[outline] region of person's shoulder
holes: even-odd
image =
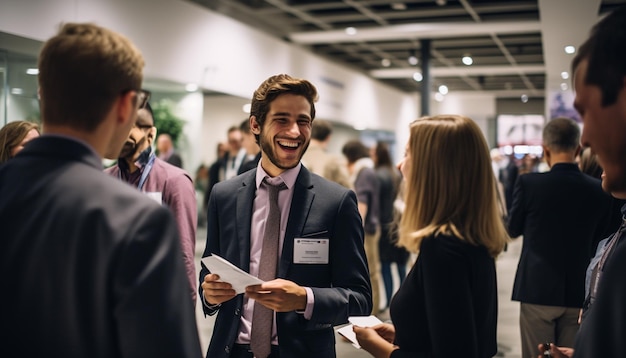
[[[169,163],[157,157],[155,158],[154,167],[161,172],[160,174],[164,175],[168,178],[186,178],[192,181],[190,174],[185,170]]]
[[[256,170],[250,170],[246,172],[229,179],[224,180],[217,183],[213,186],[212,192],[220,193],[224,192],[231,196],[234,194],[233,190],[237,190],[238,188],[242,187],[244,183],[249,183],[254,185],[254,179],[256,175]]]
[[[313,184],[313,188],[317,191],[323,191],[333,195],[337,195],[341,194],[342,195],[351,190],[331,180],[325,178],[317,174],[310,172],[311,183]]]
[[[425,251],[440,257],[458,257],[473,253],[486,254],[488,257],[488,254],[484,247],[472,244],[453,235],[439,233],[441,234],[431,235],[424,238],[421,243],[420,249],[421,253]]]

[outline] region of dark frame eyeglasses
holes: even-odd
[[[136,89],[137,97],[138,109],[141,109],[146,108],[148,102],[151,96],[151,92],[147,90],[141,89],[137,90]]]

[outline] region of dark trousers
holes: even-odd
[[[234,344],[234,345],[231,351],[230,358],[254,358],[253,354],[248,344]],[[268,358],[280,358],[278,346],[272,344],[271,348],[271,352]]]

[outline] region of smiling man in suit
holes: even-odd
[[[200,274],[202,304],[206,315],[218,313],[207,357],[336,357],[334,325],[346,323],[349,316],[370,314],[372,307],[371,288],[363,244],[363,229],[354,192],[309,172],[300,161],[309,144],[318,91],[310,82],[285,75],[275,75],[263,82],[253,95],[250,117],[250,126],[262,150],[261,162],[256,169],[215,185],[208,204],[207,245],[203,256],[220,255],[254,276],[263,276],[267,265],[276,264],[276,268],[262,285],[248,286],[245,294],[236,294],[229,283],[220,281],[218,273],[210,273],[204,266]],[[268,335],[263,337],[258,336],[257,315],[269,308],[272,319],[266,326]],[[274,228],[278,243],[277,253],[268,260],[263,254],[272,235],[267,234],[268,226]],[[267,219],[273,208],[270,200],[271,184],[280,186],[277,199],[279,218]]]

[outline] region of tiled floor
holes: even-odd
[[[497,260],[499,295],[499,306],[498,339],[499,351],[497,357],[516,358],[521,358],[521,349],[518,324],[519,318],[519,303],[510,301],[512,285],[522,244],[521,239],[510,244],[507,250]],[[206,352],[212,332],[215,317],[205,317],[198,302],[196,313],[202,351]],[[366,352],[355,348],[350,344],[337,337],[337,356],[343,358],[357,358],[372,357]],[[206,233],[205,229],[199,228],[197,237],[196,250],[196,262],[198,266],[205,245]],[[385,311],[380,317],[383,321],[389,318]]]

